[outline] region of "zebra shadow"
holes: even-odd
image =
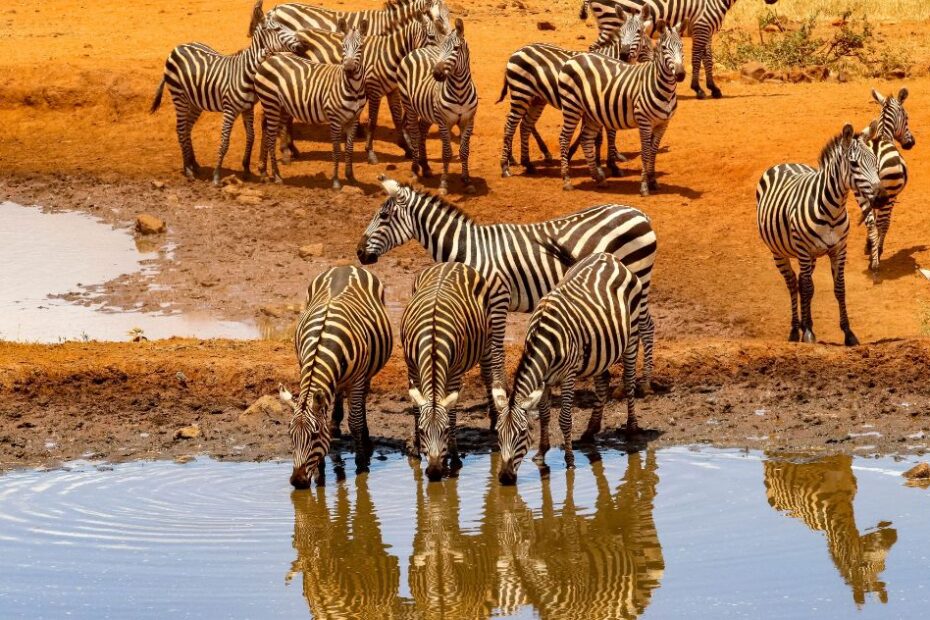
[[[639,172],[624,171],[623,175],[616,177],[608,177],[604,184],[600,186],[588,176],[583,180],[576,180],[573,185],[577,189],[588,191],[603,192],[614,194],[639,195],[641,179]],[[652,190],[651,195],[662,195],[675,194],[689,200],[696,200],[701,198],[705,192],[689,187],[677,185],[660,180],[667,175],[658,171],[656,175],[659,180],[658,189]]]
[[[322,171],[311,174],[298,174],[289,176],[283,175],[283,184],[287,186],[296,186],[311,189],[332,190],[332,180],[331,171],[328,170],[324,172]],[[377,183],[367,183],[362,181],[357,173],[354,181],[346,181],[342,167],[340,167],[340,182],[345,186],[352,186],[360,188],[365,196],[377,195],[381,195],[381,186]],[[332,192],[335,195],[339,192]]]
[[[866,265],[862,272],[867,275],[872,275],[873,280],[873,284],[880,284],[884,281],[890,281],[913,275],[919,266],[913,255],[930,249],[927,245],[915,245],[910,247],[897,250],[894,254],[882,259],[877,274],[870,271],[867,260]]]

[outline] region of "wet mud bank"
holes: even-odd
[[[287,414],[274,397],[279,383],[296,390],[297,370],[291,345],[280,341],[172,340],[136,343],[66,343],[58,345],[0,344],[0,469],[52,465],[79,457],[118,461],[208,454],[220,459],[261,460],[288,457]],[[657,350],[658,390],[636,401],[640,425],[651,432],[643,438],[657,446],[701,443],[761,449],[845,451],[857,454],[924,453],[930,431],[930,383],[925,378],[930,359],[930,340],[905,340],[858,347],[801,346],[765,341],[744,342],[703,340],[667,342]],[[375,379],[368,407],[370,431],[382,450],[402,448],[411,428],[403,362],[398,349],[386,369]],[[488,432],[480,379],[470,372],[465,388],[458,443],[467,452],[492,449],[495,437]],[[626,414],[624,405],[614,400],[607,409],[602,439],[613,442]],[[582,388],[576,402],[576,437],[580,434],[592,403],[591,394]],[[512,373],[519,349],[508,350],[508,371]],[[187,439],[178,435],[183,427],[196,427]]]

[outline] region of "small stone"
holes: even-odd
[[[764,31],[769,33],[773,33],[782,32],[782,28],[778,24],[772,23],[765,26]]]
[[[185,464],[193,461],[195,457],[191,455],[181,455],[174,458],[174,462],[178,464]]]
[[[921,480],[930,479],[930,464],[925,462],[921,462],[905,472],[902,475],[909,480]]]
[[[168,194],[166,197],[166,202],[170,205],[175,205],[179,204],[180,200],[178,195],[173,193],[172,194]]]
[[[193,439],[198,437],[202,434],[198,425],[195,424],[193,425],[180,428],[175,432],[174,437],[176,439]]]
[[[277,396],[265,395],[255,401],[243,412],[239,415],[238,421],[243,424],[256,424],[265,418],[273,418],[278,419],[282,418],[284,411],[283,403]]]
[[[768,72],[765,67],[761,63],[753,61],[744,64],[740,69],[741,75],[750,79],[757,81],[763,80]]]
[[[152,187],[157,190],[163,190],[165,187],[165,183],[162,181],[157,180],[153,180],[152,183]]]
[[[298,254],[301,258],[305,259],[322,256],[324,251],[324,247],[322,243],[314,243],[302,246],[298,250]]]
[[[306,209],[298,208],[292,209],[292,215],[294,218],[301,219],[305,218],[309,215]]]
[[[261,306],[259,309],[260,313],[273,318],[280,318],[281,314],[280,310],[272,306]]]
[[[262,202],[262,197],[252,194],[248,194],[242,193],[236,197],[236,201],[241,204],[252,205],[260,205]]]
[[[241,190],[240,186],[236,184],[229,184],[222,187],[221,192],[228,195],[235,196],[239,194]]]
[[[166,224],[163,220],[152,215],[143,213],[136,217],[135,231],[143,235],[158,234],[166,231]]]
[[[885,73],[885,78],[900,79],[904,79],[906,76],[906,71],[903,67],[899,67],[890,70]]]
[[[512,0],[512,5],[516,8],[524,10],[528,9],[527,8],[526,4],[521,0]]]
[[[556,26],[552,22],[544,20],[537,21],[537,29],[541,31],[552,31],[556,30]]]
[[[343,194],[358,195],[363,195],[364,191],[359,187],[354,185],[350,185],[346,184],[348,185],[343,185],[341,190]]]

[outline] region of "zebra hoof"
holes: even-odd
[[[592,431],[586,431],[580,436],[579,443],[587,445],[595,444],[595,437],[596,433]]]
[[[466,194],[473,195],[477,193],[477,191],[476,186],[471,182],[469,181],[465,183],[465,187],[464,190]]]
[[[444,196],[448,194],[448,188],[444,186],[440,186],[437,193],[441,196]]]
[[[800,328],[792,328],[788,338],[789,342],[800,342]]]
[[[622,177],[622,171],[616,164],[610,163],[612,164],[608,164],[608,169],[611,177]]]
[[[531,459],[534,463],[541,466],[545,466],[545,455],[541,453],[537,452]]]
[[[711,94],[712,98],[717,99],[719,99],[723,97],[723,95],[719,88],[711,88]]]
[[[276,184],[283,184],[283,178],[279,175],[275,174],[273,178],[273,182]]]
[[[196,174],[193,168],[185,168],[183,171],[184,176],[189,180],[193,180],[196,178]]]
[[[858,346],[860,343],[858,339],[851,330],[845,333],[844,344],[846,346]]]
[[[694,89],[695,93],[696,99],[701,100],[705,99],[706,97],[706,93],[702,90],[698,88],[699,89]]]
[[[338,179],[334,179],[332,185],[332,189],[336,190],[340,190],[342,188],[342,184],[340,183]]]
[[[563,182],[563,191],[571,191],[574,189],[570,181],[567,181]]]
[[[656,190],[658,189],[658,185],[657,181],[653,178],[651,178],[648,182],[648,186],[650,190]]]
[[[543,153],[543,159],[546,164],[551,164],[555,161],[552,156],[551,153],[545,152],[547,153]]]
[[[648,197],[650,193],[648,183],[644,182],[641,185],[640,189],[640,193],[642,197]]]
[[[221,186],[221,179],[219,174],[215,173],[213,177],[212,184],[217,187]]]
[[[369,151],[367,157],[369,165],[370,164],[379,164],[377,156],[373,151]]]
[[[537,170],[535,166],[532,163],[526,162],[522,164],[524,170],[524,174],[528,175],[532,175],[536,174]]]
[[[501,176],[503,178],[508,178],[512,176],[512,174],[508,167],[502,167]]]
[[[812,344],[816,343],[816,338],[812,330],[808,329],[804,329],[802,336],[802,341],[807,344]]]

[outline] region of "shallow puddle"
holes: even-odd
[[[811,458],[716,450],[667,449],[629,454],[609,450],[590,462],[578,454],[578,470],[564,471],[559,453],[550,455],[551,474],[543,480],[532,463],[524,463],[517,488],[501,488],[492,473],[497,455],[469,455],[459,478],[431,484],[399,454],[373,461],[372,472],[338,482],[330,470],[326,488],[291,492],[288,463],[140,462],[114,466],[74,465],[71,471],[13,472],[0,477],[0,617],[152,617],[237,618],[307,617],[328,618],[675,618],[680,617],[923,618],[930,598],[926,577],[930,566],[930,493],[903,485],[900,473],[912,463],[838,456]]]
[[[85,306],[52,297],[103,283],[124,274],[143,272],[151,267],[145,264],[158,256],[157,247],[139,251],[131,233],[117,230],[82,213],[46,213],[35,207],[27,207],[4,201],[0,205],[0,319],[0,339],[31,342],[57,342],[65,340],[130,340],[130,330],[139,329],[149,339],[183,336],[206,338],[224,337],[245,339],[260,337],[260,329],[254,324],[219,320],[205,315],[173,313],[113,312],[102,310],[99,305]]]

